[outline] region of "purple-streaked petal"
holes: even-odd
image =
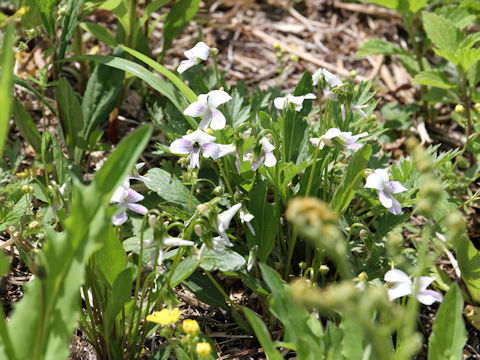
[[[353,143],[346,145],[347,150],[348,149],[350,149],[356,151],[363,147],[363,144]]]
[[[252,153],[252,148],[250,148],[246,150],[243,155],[243,160],[246,161],[251,161],[252,159],[253,154]]]
[[[398,283],[406,283],[411,284],[412,282],[408,275],[404,272],[400,270],[396,269],[394,269],[387,271],[384,276],[384,280],[385,282]]]
[[[188,116],[197,117],[205,115],[208,111],[208,106],[197,101],[191,104],[184,110],[183,114]]]
[[[309,140],[312,144],[312,145],[316,147],[316,145],[317,147],[320,140],[320,138],[310,138]]]
[[[125,210],[123,210],[118,213],[112,216],[112,223],[117,226],[119,226],[125,223],[128,219],[127,215]]]
[[[427,287],[436,279],[433,277],[423,276],[418,279],[419,285],[419,292],[427,289]]]
[[[276,158],[273,153],[269,152],[266,152],[265,154],[264,165],[268,167],[272,167],[276,165],[277,161]]]
[[[390,192],[396,194],[396,193],[400,193],[408,190],[398,181],[391,181],[389,182]]]
[[[144,198],[145,197],[133,189],[129,189],[127,195],[127,202],[130,203],[135,203],[143,200]]]
[[[219,106],[231,100],[232,99],[230,95],[224,91],[220,90],[212,90],[208,94],[207,93],[208,97],[207,103],[210,108],[215,108],[215,109]]]
[[[207,130],[212,120],[212,113],[211,109],[208,109],[198,126],[200,128],[198,129]]]
[[[175,154],[187,154],[191,152],[192,148],[192,142],[186,139],[182,138],[183,139],[178,139],[173,142],[170,146],[170,151]]]
[[[203,42],[198,42],[193,48],[184,52],[185,56],[189,59],[194,59],[198,58],[203,60],[207,60],[209,54],[210,48]]]
[[[182,137],[182,138],[190,141],[193,143],[197,142],[200,144],[211,142],[215,141],[217,139],[213,136],[209,135],[201,130],[197,130],[195,131]]]
[[[390,301],[394,300],[394,299],[408,295],[412,293],[412,289],[411,284],[403,283],[404,282],[400,283],[396,283],[392,288],[388,289],[388,296]]]
[[[180,64],[177,69],[177,72],[180,74],[184,72],[191,67],[195,65],[195,59],[189,59],[187,60],[182,60],[180,63]]]
[[[378,190],[382,190],[383,189],[385,184],[383,179],[381,175],[375,172],[368,175],[365,186],[365,188],[370,188]]]
[[[443,299],[440,293],[437,292],[432,290],[424,290],[418,292],[417,297],[418,301],[425,305],[432,305],[435,301],[442,302]]]
[[[140,204],[130,203],[126,205],[128,209],[137,213],[141,215],[145,215],[148,211],[148,209],[144,206]]]
[[[203,143],[202,146],[203,156],[207,158],[217,159],[219,157],[220,151],[220,147],[215,143]]]
[[[256,171],[260,165],[264,158],[264,156],[263,155],[260,159],[256,158],[253,158],[251,162],[251,169],[252,171]]]
[[[389,209],[388,207],[389,212],[390,212],[395,215],[398,215],[402,214],[402,207],[400,203],[394,197],[390,195],[392,201],[392,205]]]
[[[235,165],[237,169],[239,175],[240,173],[241,175],[241,157],[239,156],[237,156],[235,160]]]
[[[197,167],[199,168],[200,166],[200,148],[193,148],[190,153],[190,168],[193,169]]]
[[[212,109],[211,112],[211,123],[210,125],[213,130],[220,130],[224,128],[225,128],[226,123],[226,119],[224,115],[218,110],[216,109]]]
[[[393,205],[393,201],[395,200],[392,196],[392,195],[382,189],[379,192],[379,199],[383,206],[388,209],[389,209],[390,212],[390,209]]]

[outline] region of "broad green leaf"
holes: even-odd
[[[275,244],[277,228],[275,213],[275,206],[267,201],[268,188],[265,182],[258,181],[252,191],[249,207],[249,211],[254,217],[251,223],[255,231],[255,235],[251,234],[248,230],[247,237],[249,247],[252,248],[256,245],[258,246],[258,251],[257,256],[262,261],[266,261],[272,250]]]
[[[365,145],[356,152],[347,168],[345,175],[336,190],[331,201],[330,206],[337,212],[341,214],[345,212],[354,196],[359,186],[362,182],[363,176],[361,176],[369,161],[372,150],[371,145]]]
[[[223,272],[232,271],[239,271],[244,267],[246,262],[245,258],[233,250],[227,248],[221,255],[211,249],[207,249],[203,251],[201,258],[200,265],[204,270],[211,271],[218,270]]]
[[[118,20],[122,26],[126,34],[129,35],[132,33],[132,24],[130,22],[128,10],[129,2],[125,0],[107,0],[99,7],[110,11],[115,14]]]
[[[57,180],[60,186],[66,183],[68,178],[69,178],[68,161],[64,153],[55,136],[50,133],[51,132],[46,132],[50,137],[52,143],[54,164],[54,168],[57,175]]]
[[[170,280],[170,284],[172,288],[176,287],[178,285],[183,281],[189,277],[197,268],[200,262],[197,255],[194,255],[187,257],[180,262],[172,276]]]
[[[132,290],[133,277],[132,268],[127,268],[117,275],[113,284],[111,295],[107,298],[107,304],[104,315],[103,320],[104,329],[106,338],[110,338],[112,330],[114,326],[115,317],[122,309],[125,303],[130,300],[131,296]]]
[[[185,83],[172,72],[167,69],[152,59],[137,51],[133,49],[129,48],[125,46],[119,46],[124,50],[134,56],[138,59],[142,61],[168,78],[182,93],[187,99],[191,103],[196,101],[198,97]]]
[[[227,124],[231,125],[236,130],[240,125],[248,120],[250,116],[251,112],[251,106],[249,105],[243,106],[244,97],[242,97],[236,89],[231,95],[232,99],[225,104],[224,105],[224,112],[227,122]]]
[[[467,73],[470,69],[476,62],[480,61],[480,49],[460,49],[456,51],[456,56],[458,59],[459,63],[462,68],[464,73]]]
[[[66,4],[66,15],[63,17],[61,27],[62,31],[60,39],[60,44],[58,54],[58,59],[60,60],[64,59],[68,43],[74,34],[80,20],[80,13],[84,0],[68,0]],[[61,67],[62,63],[60,61],[59,66]]]
[[[77,60],[93,60],[127,72],[141,79],[165,96],[173,103],[178,110],[182,113],[189,104],[186,100],[167,83],[144,67],[134,62],[120,58],[111,56],[95,55],[84,55],[68,59],[72,61]],[[188,116],[184,116],[193,128],[198,128],[198,125],[194,119]]]
[[[65,78],[61,78],[58,83],[56,94],[59,107],[60,114],[65,128],[65,132],[64,136],[66,139],[67,146],[69,150],[69,154],[73,155],[73,150],[77,145],[80,131],[83,127],[83,120],[82,109],[80,105],[79,99],[69,83]]]
[[[285,334],[284,341],[295,343],[298,347],[298,340],[306,341],[311,344],[311,353],[321,355],[323,352],[322,341],[322,334],[312,330],[310,323],[310,316],[307,310],[304,306],[298,305],[291,300],[288,293],[289,288],[282,280],[279,274],[271,268],[260,262],[260,266],[264,281],[265,281],[273,294],[270,300],[271,312],[285,325]]]
[[[388,8],[392,9],[396,9],[398,6],[398,0],[364,0],[367,2],[372,3]]]
[[[380,39],[371,39],[364,43],[358,51],[356,55],[358,57],[363,57],[374,54],[381,54],[385,55],[402,54],[408,56],[412,55],[398,46],[394,44],[389,43]]]
[[[149,189],[157,193],[159,196],[168,201],[182,206],[184,209],[189,210],[192,214],[199,202],[189,189],[185,187],[181,181],[163,169],[157,168],[153,168],[146,173],[146,178],[150,179],[144,183]]]
[[[52,36],[55,32],[55,21],[54,16],[55,12],[53,10],[57,1],[55,0],[34,0],[33,4],[34,4],[40,12],[40,15],[44,26],[47,32]]]
[[[460,290],[457,284],[454,284],[447,293],[435,317],[432,334],[429,339],[428,356],[428,360],[453,360],[462,359],[463,348],[467,340],[467,335],[463,318],[463,309],[464,301]]]
[[[259,318],[257,314],[244,306],[243,311],[247,319],[251,325],[253,329],[258,340],[263,348],[266,356],[271,360],[279,360],[283,359],[281,355],[275,347],[271,339],[270,334],[266,326],[263,321]]]
[[[82,108],[84,120],[84,125],[82,134],[86,140],[93,130],[107,120],[110,113],[115,107],[121,92],[125,73],[118,69],[100,63],[96,67],[88,81],[82,104]],[[122,52],[115,49],[114,56],[116,52]]]
[[[42,270],[43,276],[37,276],[35,280],[25,286],[25,295],[16,307],[9,324],[10,333],[14,333],[18,340],[14,342],[15,351],[19,359],[32,358],[35,352],[42,358],[52,360],[65,360],[70,353],[69,347],[72,334],[77,327],[80,314],[80,294],[79,289],[84,280],[86,262],[95,249],[99,247],[110,224],[107,214],[104,200],[105,194],[101,192],[93,185],[86,187],[77,183],[74,189],[70,215],[63,224],[64,234],[59,234],[49,231],[42,252],[42,261],[38,265]]]
[[[456,84],[451,83],[447,77],[444,72],[437,70],[431,70],[429,71],[424,71],[419,73],[414,77],[413,82],[414,84],[432,86],[445,89],[450,89],[458,87]]]
[[[152,2],[149,2],[145,9],[144,14],[140,20],[138,24],[142,25],[148,20],[152,13],[153,13],[160,8],[169,2],[171,0],[156,0]]]
[[[17,360],[13,346],[5,317],[4,310],[3,312],[3,307],[0,307],[0,336],[1,342],[4,348],[5,354],[8,358],[8,360]],[[6,275],[10,268],[10,262],[6,255],[2,252],[0,252],[0,278]],[[2,355],[2,348],[0,345],[0,355]]]
[[[473,301],[477,303],[480,302],[480,275],[479,271],[480,267],[480,254],[469,238],[465,235],[460,237],[452,244],[457,256],[458,264],[462,275],[462,279],[465,283],[468,289]]]
[[[165,55],[167,51],[171,46],[173,39],[181,33],[188,24],[193,18],[198,10],[200,2],[200,0],[179,0],[171,9],[167,17],[163,27],[163,45],[162,54]]]
[[[476,43],[480,42],[480,32],[467,36],[460,44],[459,47],[461,49],[469,49],[473,47]]]
[[[343,331],[343,346],[342,353],[345,359],[346,360],[361,360],[364,349],[364,342],[365,336],[362,327],[350,316],[342,316],[341,328]]]
[[[441,50],[446,50],[455,51],[458,47],[464,37],[460,30],[450,21],[442,16],[433,13],[423,12],[423,18],[424,28],[430,40]]]
[[[103,42],[112,48],[115,48],[117,44],[116,43],[114,35],[113,35],[109,29],[103,26],[96,23],[88,22],[84,22],[80,24],[81,28],[90,33],[97,39]]]
[[[411,13],[415,14],[416,13],[423,8],[426,7],[427,4],[429,0],[408,0],[409,5],[409,9]]]
[[[95,175],[94,180],[98,187],[103,193],[108,194],[114,191],[123,182],[126,177],[132,170],[138,158],[148,143],[152,132],[151,126],[145,125],[132,133],[119,144],[117,148],[109,157],[103,166]]]
[[[212,306],[220,307],[226,310],[229,308],[222,294],[212,283],[207,277],[199,272],[195,272],[185,280],[181,283],[194,293],[199,300],[208,304]]]
[[[13,101],[13,109],[14,119],[16,124],[19,129],[21,134],[24,138],[33,148],[37,154],[41,152],[41,136],[38,130],[29,113],[25,109],[21,101],[17,97]]]
[[[10,268],[10,262],[7,257],[3,252],[0,252],[0,277],[1,277],[5,276],[8,272]]]
[[[436,14],[444,17],[453,23],[457,27],[461,30],[463,29],[475,21],[476,16],[470,12],[467,8],[458,6],[445,6],[435,11]]]
[[[12,105],[11,99],[13,66],[14,61],[13,56],[14,32],[13,21],[7,28],[5,34],[4,32],[2,51],[0,59],[1,72],[0,87],[0,107],[2,110],[0,113],[0,157],[3,153],[4,146],[7,136],[9,127],[10,113]]]
[[[101,272],[108,285],[112,286],[121,272],[124,271],[127,265],[127,257],[122,244],[112,229],[104,239],[103,247],[95,254],[95,264]]]

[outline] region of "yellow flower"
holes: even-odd
[[[187,319],[183,321],[182,325],[185,332],[186,333],[193,336],[197,335],[200,331],[199,325],[197,321],[195,320],[189,319]]]
[[[165,308],[160,311],[155,311],[153,315],[147,315],[146,320],[149,321],[157,323],[163,325],[167,325],[175,323],[179,320],[181,312],[180,312],[179,308],[175,308],[172,310]]]
[[[209,343],[207,342],[201,342],[196,345],[196,353],[200,356],[205,357],[210,354],[211,350],[211,347]]]

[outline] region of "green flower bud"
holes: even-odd
[[[465,111],[465,109],[463,105],[459,104],[458,103],[455,107],[454,112],[460,115],[462,115]]]

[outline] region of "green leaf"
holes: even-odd
[[[55,32],[55,24],[54,13],[53,9],[57,1],[55,0],[33,0],[35,1],[31,4],[35,4],[40,13],[41,18],[44,26],[47,32],[52,36]]]
[[[458,6],[445,6],[435,11],[436,14],[444,17],[453,23],[457,27],[461,30],[463,29],[475,21],[476,16],[470,12],[467,8]]]
[[[455,51],[464,38],[462,32],[450,21],[442,16],[427,12],[423,12],[423,18],[424,28],[429,39],[441,50],[446,50]]]
[[[457,256],[458,264],[462,275],[462,279],[465,283],[468,289],[470,295],[475,303],[480,302],[480,254],[479,252],[468,237],[465,235],[460,237],[452,244]]]
[[[173,90],[172,86],[142,66],[134,62],[120,58],[111,56],[95,55],[85,55],[83,56],[78,56],[68,59],[72,61],[79,60],[93,60],[127,72],[141,79],[165,96],[173,103],[178,110],[182,113],[189,104],[182,95]],[[198,127],[196,122],[192,117],[185,116],[190,125],[194,128]],[[128,51],[126,47],[123,48]]]
[[[398,6],[398,0],[366,0],[366,2],[372,3],[388,8],[392,9],[396,9]]]
[[[13,109],[14,119],[17,126],[21,134],[25,139],[33,148],[37,154],[41,152],[41,136],[29,113],[25,109],[21,101],[17,97],[13,101]]]
[[[408,0],[409,4],[409,8],[410,12],[414,14],[416,13],[423,8],[426,7],[427,4],[429,0]]]
[[[343,347],[342,354],[346,360],[358,360],[362,359],[362,355],[364,350],[364,340],[365,338],[362,327],[350,316],[342,316],[341,328],[343,331]]]
[[[255,231],[255,236],[248,231],[247,236],[248,244],[249,248],[253,248],[254,246],[258,246],[258,251],[257,256],[262,261],[266,261],[274,246],[277,229],[275,211],[275,206],[267,201],[268,188],[266,183],[262,181],[258,181],[252,191],[249,207],[249,211],[254,217],[251,222],[252,225]]]
[[[212,306],[220,307],[228,311],[229,307],[220,291],[218,290],[206,276],[198,272],[194,272],[192,275],[182,282],[182,284],[195,294],[199,300]]]
[[[182,260],[177,267],[170,280],[170,284],[172,288],[176,287],[178,285],[183,281],[189,277],[197,268],[200,262],[197,255],[192,255]]]
[[[61,27],[62,31],[60,39],[60,44],[58,54],[58,59],[60,60],[64,59],[67,46],[69,41],[72,37],[78,25],[80,18],[80,13],[84,0],[69,0],[66,4],[66,15],[63,17]]]
[[[124,50],[153,68],[169,79],[182,93],[187,99],[191,103],[196,101],[198,97],[185,83],[172,72],[167,69],[152,59],[141,53],[133,49],[129,48],[125,46],[119,46]]]
[[[71,156],[78,142],[79,134],[83,127],[83,120],[82,109],[78,98],[76,94],[69,83],[65,78],[61,78],[58,83],[56,94],[60,112],[61,118],[65,127],[65,136],[68,149]]]
[[[114,36],[109,29],[104,26],[100,25],[96,23],[86,22],[84,22],[80,24],[81,28],[90,33],[97,39],[103,42],[112,48],[116,48],[116,42]]]
[[[126,34],[129,35],[132,33],[132,25],[134,25],[130,23],[128,8],[129,4],[126,0],[107,0],[99,7],[102,9],[108,10],[114,13],[122,26]]]
[[[341,214],[345,212],[354,196],[363,178],[361,175],[366,167],[370,158],[372,150],[371,145],[365,145],[356,152],[347,168],[345,175],[336,190],[331,201],[330,206],[337,212]]]
[[[27,82],[18,77],[19,76],[13,75],[13,83],[21,86],[27,89],[36,95],[49,109],[56,118],[58,115],[56,110],[48,100],[39,92],[32,86]]]
[[[68,161],[66,158],[64,153],[55,136],[48,131],[43,134],[49,135],[52,143],[53,150],[54,168],[56,172],[57,176],[57,180],[60,185],[66,184],[68,177],[69,179]]]
[[[4,146],[7,136],[9,127],[10,113],[12,105],[11,98],[12,85],[13,67],[14,60],[13,57],[14,31],[14,25],[12,21],[7,27],[7,28],[3,38],[3,42],[2,51],[0,59],[0,65],[2,70],[0,82],[0,107],[2,110],[0,113],[0,157],[3,153]]]
[[[107,298],[107,304],[104,315],[103,320],[104,329],[106,338],[111,338],[111,333],[114,326],[115,317],[122,309],[125,303],[130,300],[132,291],[133,274],[131,268],[127,268],[120,273],[119,273],[115,280],[113,284],[111,295]]]
[[[462,68],[464,73],[467,73],[474,64],[480,60],[480,49],[460,49],[456,51],[456,56],[458,59],[459,63]]]
[[[246,317],[253,329],[258,340],[263,348],[264,352],[268,359],[275,360],[279,360],[283,359],[281,355],[275,347],[272,341],[268,330],[266,326],[263,321],[259,318],[257,314],[244,306],[243,310]]]
[[[235,89],[231,95],[232,99],[225,104],[224,105],[224,113],[227,120],[227,124],[230,124],[236,130],[240,125],[248,120],[250,116],[251,112],[251,105],[243,106],[244,98]]]
[[[244,267],[246,262],[245,258],[236,252],[230,249],[226,249],[222,254],[218,254],[218,253],[211,249],[207,249],[203,251],[201,258],[200,265],[204,270],[210,271],[219,270],[223,272],[232,271],[239,271]]]
[[[145,185],[151,190],[157,193],[159,196],[168,201],[182,206],[186,210],[190,211],[190,213],[193,213],[199,203],[195,196],[191,195],[191,191],[185,187],[181,181],[163,169],[158,168],[154,168],[149,170],[145,177],[150,180],[145,181]]]
[[[163,57],[171,46],[173,39],[181,33],[188,24],[193,18],[198,10],[200,2],[200,0],[180,0],[172,7],[167,17],[163,27],[163,47],[162,51]]]
[[[445,73],[439,70],[431,70],[429,71],[424,71],[419,73],[414,77],[413,82],[414,84],[432,86],[439,88],[446,89],[450,89],[455,88],[458,86],[450,82]]]
[[[428,356],[428,360],[453,360],[462,359],[463,348],[467,340],[467,335],[463,318],[463,298],[460,290],[457,284],[454,284],[447,293],[435,317],[432,334],[429,339]]]
[[[152,2],[149,2],[145,9],[144,14],[140,20],[138,24],[142,25],[149,19],[150,15],[163,6],[169,2],[171,0],[156,0]]]
[[[114,191],[124,180],[133,168],[138,158],[148,143],[152,130],[149,125],[145,125],[132,133],[120,143],[116,150],[112,153],[100,170],[95,174],[94,181],[102,192],[108,194]]]
[[[103,246],[95,255],[95,263],[109,286],[112,286],[121,272],[124,271],[127,265],[127,257],[124,249],[120,241],[113,230],[112,228],[108,233],[104,240]]]
[[[371,39],[364,43],[358,51],[356,55],[358,57],[365,57],[369,55],[376,54],[390,55],[397,54],[402,54],[407,56],[411,56],[411,54],[394,44],[389,43],[384,41],[380,39]]]
[[[107,120],[110,113],[115,107],[121,92],[124,78],[124,71],[103,64],[99,64],[93,72],[88,82],[82,103],[82,110],[85,123],[82,132],[83,137],[87,139],[93,130]]]
[[[3,252],[0,252],[0,278],[6,275],[8,272],[10,268],[10,262],[7,257]]]

